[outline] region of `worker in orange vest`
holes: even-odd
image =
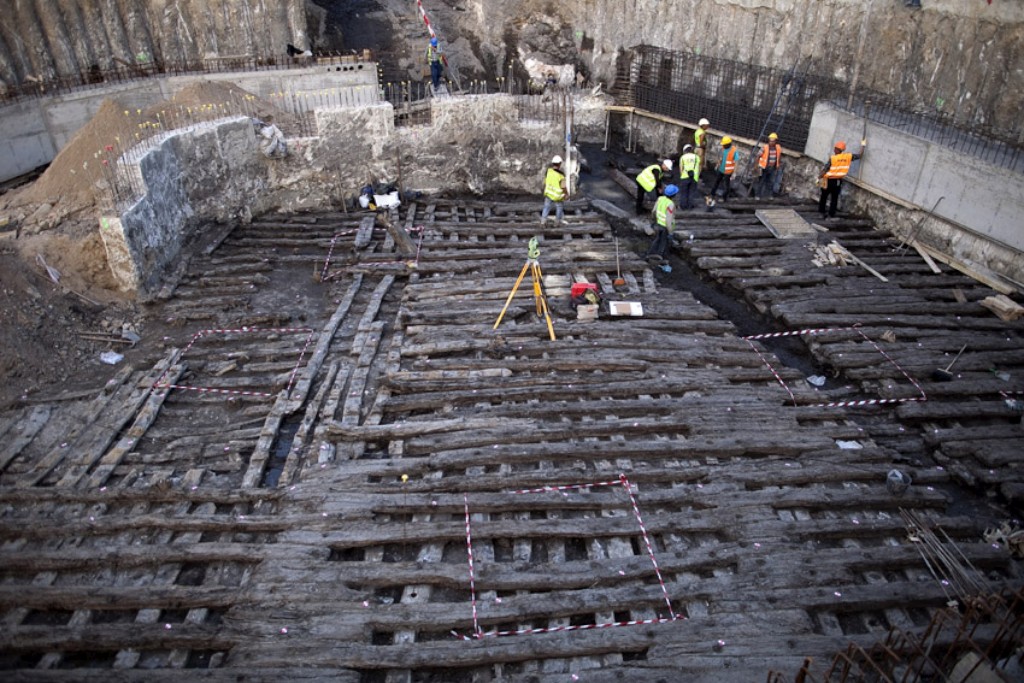
[[[846,143],[838,140],[835,144],[833,153],[819,175],[819,183],[821,190],[818,210],[824,220],[826,216],[830,219],[835,217],[843,179],[849,172],[852,161],[856,160],[861,158],[866,147],[866,140],[861,140],[862,149],[861,153],[855,154],[846,151]],[[826,215],[826,204],[828,204],[828,211]]]
[[[756,194],[757,198],[772,197],[775,193],[775,187],[778,181],[782,166],[782,149],[778,142],[778,135],[773,132],[768,136],[768,141],[762,148],[758,158],[759,172],[760,176]]]
[[[720,184],[724,183],[721,199],[724,202],[727,198],[730,191],[731,179],[733,175],[740,156],[730,136],[725,136],[721,139],[722,151],[721,159],[717,168],[718,175],[711,190],[711,196],[714,197]]]

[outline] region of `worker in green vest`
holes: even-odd
[[[644,211],[643,207],[645,196],[652,192],[659,193],[662,187],[664,173],[672,170],[672,160],[666,159],[659,164],[650,165],[642,170],[635,178],[637,184],[636,193],[636,215],[642,215]]]
[[[644,257],[659,262],[664,260],[668,250],[670,234],[675,230],[675,205],[672,198],[679,193],[679,188],[673,184],[669,184],[656,202],[653,212],[652,228],[654,229],[654,237]]]
[[[556,221],[565,226],[563,203],[567,195],[566,179],[562,167],[563,159],[558,155],[554,155],[546,172],[544,190],[544,204],[541,216],[541,223],[547,222],[552,204],[556,209]]]

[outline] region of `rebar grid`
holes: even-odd
[[[824,102],[869,120],[933,142],[1000,167],[1024,172],[1024,127],[1008,130],[998,130],[977,122],[958,119],[954,114],[927,109],[905,101],[899,97],[863,88],[854,89],[847,83],[814,74],[799,64],[795,70],[777,69],[650,46],[638,46],[630,49],[631,56],[619,61],[629,63],[628,72],[621,67],[612,90],[620,104],[637,107],[684,121],[694,122],[703,117],[710,119],[714,128],[737,136],[758,139],[764,123],[769,117],[777,94],[792,79],[790,100],[784,123],[777,132],[782,146],[801,151],[806,145],[815,104]]]
[[[1018,592],[974,598],[966,605],[962,614],[955,609],[947,608],[935,613],[928,625],[919,635],[911,634],[894,627],[885,639],[865,649],[853,643],[835,656],[822,683],[872,683],[883,681],[894,683],[921,683],[934,680],[947,680],[947,674],[971,652],[978,660],[964,675],[963,680],[979,668],[1005,669],[1013,657],[1020,658],[1024,639],[1024,593]],[[802,681],[807,674],[806,663],[795,680]],[[785,679],[776,678],[770,683],[782,683]]]

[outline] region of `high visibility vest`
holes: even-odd
[[[706,132],[702,127],[698,127],[694,133],[694,137],[695,147],[703,147],[704,140]]]
[[[779,168],[781,161],[781,146],[777,145],[773,145],[769,143],[764,146],[759,157],[758,162],[759,167],[763,169],[769,167]]]
[[[837,179],[845,177],[848,174],[852,160],[852,153],[844,153],[832,155],[830,159],[830,167],[826,173],[825,177],[829,179]]]
[[[737,150],[735,146],[732,146],[723,152],[723,156],[722,161],[718,170],[726,175],[731,175],[734,173],[737,155]]]
[[[544,193],[546,197],[554,201],[561,201],[565,198],[565,194],[561,186],[561,184],[565,177],[564,174],[553,168],[548,168],[545,179],[545,188]]]
[[[429,64],[441,61],[442,57],[442,51],[440,47],[435,47],[431,45],[428,45],[426,53],[427,63]]]
[[[685,180],[691,177],[694,182],[699,181],[700,167],[700,158],[695,152],[683,154],[680,159],[681,179]]]
[[[636,180],[645,191],[649,192],[654,190],[657,184],[657,178],[655,173],[660,170],[660,165],[656,164],[644,169],[641,173],[636,176]],[[660,172],[657,176],[660,177]]]
[[[656,222],[660,226],[667,227],[668,220],[668,216],[674,209],[674,205],[671,199],[663,195],[657,199],[654,210]]]

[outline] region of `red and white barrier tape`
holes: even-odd
[[[180,358],[184,358],[193,345],[201,338],[212,334],[265,333],[293,333],[308,332],[307,337],[295,367],[292,371],[285,392],[289,392],[300,368],[302,361],[316,332],[313,328],[265,328],[243,327],[241,328],[214,328],[197,331],[181,353]],[[166,383],[162,382],[171,368],[167,368],[153,384],[152,389],[177,389],[205,393],[268,397],[273,397],[274,393],[241,390],[225,389]]]
[[[539,488],[517,490],[510,492],[514,494],[545,493],[556,492],[579,489],[609,486],[616,486],[621,485],[621,480],[614,480],[612,481],[590,483],[585,483],[569,485],[546,486]]]
[[[620,474],[620,480],[627,493],[633,508],[637,522],[640,527],[647,550],[663,593],[670,617],[674,620],[676,616],[669,597],[666,585],[659,568],[649,536],[644,523],[634,494],[630,483],[625,474]]]
[[[850,327],[842,328],[822,328],[762,334],[741,337],[746,340],[756,340],[794,336],[823,334],[826,333],[851,330],[856,328]]]
[[[744,338],[753,350],[772,374],[780,385],[784,388],[789,395],[792,402],[796,405],[796,400],[793,393],[774,367],[756,346],[750,338]]]
[[[673,616],[668,618],[656,618],[617,622],[607,622],[591,624],[573,625],[538,628],[523,629],[508,631],[483,632],[473,636],[468,636],[451,630],[452,635],[467,641],[491,637],[495,637],[576,631],[599,629],[613,627],[632,626],[667,623],[684,619],[682,616]]]
[[[468,499],[468,494],[464,494],[465,520],[468,559],[471,602],[474,633],[476,637],[480,637],[480,629],[478,621],[477,606],[475,587],[475,580],[474,565],[471,536],[471,526]]]
[[[845,407],[857,407],[912,402],[927,401],[927,395],[918,382],[873,340],[864,333],[859,324],[848,327],[842,328],[821,328],[755,335],[741,337],[748,343],[777,381],[787,392],[793,405],[798,405],[794,393],[769,361],[752,342],[758,340],[791,336],[812,335],[845,331],[855,331],[906,378],[920,393],[919,397],[896,398],[882,398],[809,404],[812,407],[836,408]]]
[[[599,487],[616,486],[623,486],[629,499],[668,609],[669,617],[617,622],[522,629],[509,631],[483,632],[479,626],[471,534],[471,524],[468,498],[468,494],[464,494],[466,536],[470,583],[470,590],[473,625],[473,636],[467,636],[452,630],[453,635],[464,640],[469,640],[500,636],[521,635],[594,629],[623,626],[665,623],[686,618],[675,613],[666,585],[657,562],[653,547],[630,482],[624,473],[620,473],[618,480],[543,487],[539,488],[516,490],[512,494],[550,493]]]
[[[422,4],[422,0],[417,0],[417,7],[431,37],[436,37],[436,34],[434,30],[431,25],[431,23],[425,9]]]
[[[908,373],[873,340],[866,335],[858,326],[854,328],[860,335],[866,341],[887,360],[903,374],[912,385],[920,392],[921,396],[913,400],[927,401],[927,397],[924,391],[918,382]],[[901,402],[901,399],[896,400]],[[910,399],[904,399],[909,401]]]
[[[420,233],[420,239],[417,246],[416,255],[414,260],[404,259],[399,259],[384,261],[377,261],[362,263],[358,264],[362,267],[372,267],[386,265],[402,264],[408,267],[415,267],[418,263],[425,230],[423,224],[406,229],[406,233]],[[320,281],[322,282],[334,279],[341,276],[344,271],[329,272],[329,267],[337,237],[359,231],[357,230],[349,230],[336,233],[332,240],[321,272]]]

